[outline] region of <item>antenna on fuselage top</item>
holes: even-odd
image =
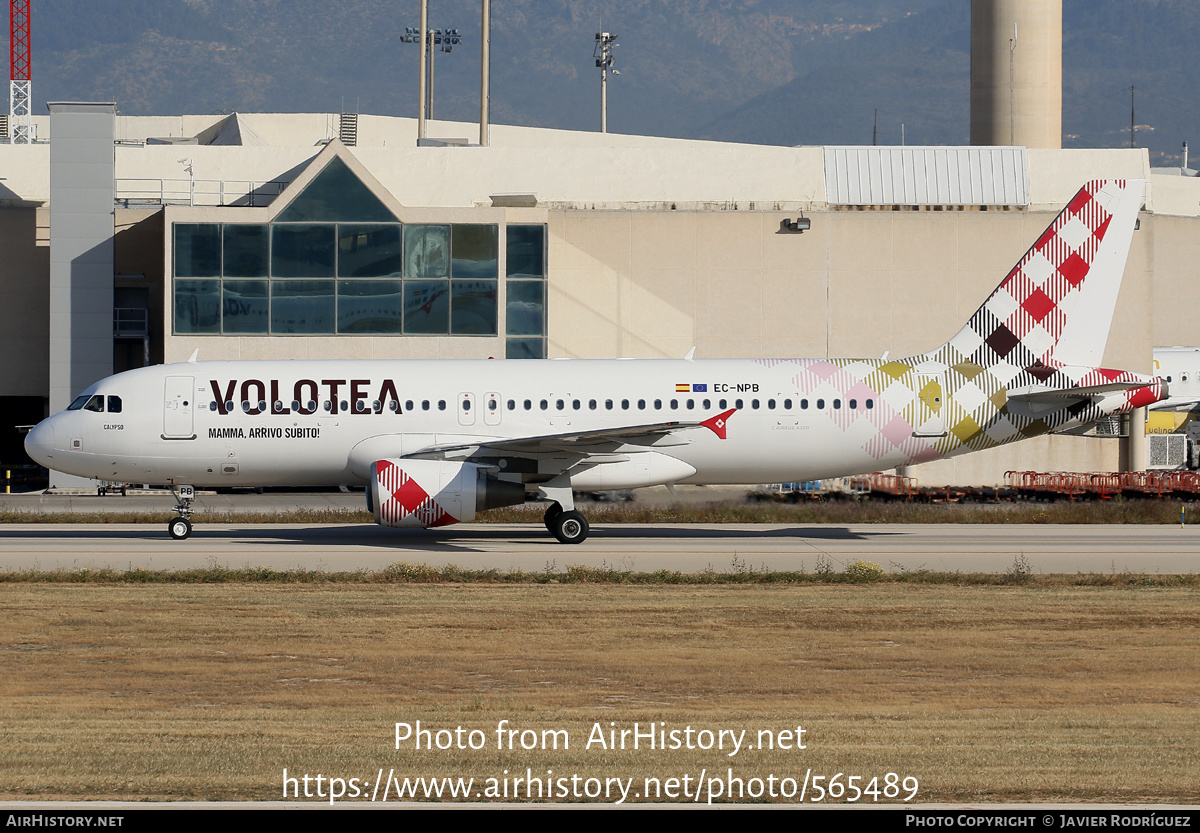
[[[191,363],[197,363],[197,361],[199,350],[197,347],[186,362]]]
[[[684,357],[684,360],[688,361],[692,361],[697,347],[693,346]]]

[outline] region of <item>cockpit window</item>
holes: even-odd
[[[111,395],[107,397],[107,411],[110,413],[122,413],[122,399],[118,396]]]
[[[75,399],[67,409],[68,410],[79,410],[83,408],[90,398],[88,395],[83,395]]]
[[[102,413],[104,410],[104,397],[100,395],[92,395],[83,406],[83,409]]]

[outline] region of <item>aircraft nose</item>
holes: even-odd
[[[50,419],[42,421],[33,428],[26,437],[24,445],[28,456],[40,465],[49,468],[54,451],[54,430]]]

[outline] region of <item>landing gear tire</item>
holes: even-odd
[[[565,544],[580,544],[587,538],[589,531],[589,525],[585,517],[579,512],[572,510],[570,511],[561,511],[550,522],[550,530],[559,542]]]
[[[547,530],[553,534],[557,534],[555,530],[554,522],[557,517],[561,515],[564,511],[559,503],[553,502],[547,509],[544,515],[544,524]]]
[[[169,522],[168,527],[169,534],[173,539],[180,540],[187,539],[190,535],[193,527],[187,518],[181,516],[175,518]]]

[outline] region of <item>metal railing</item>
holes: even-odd
[[[162,204],[214,206],[265,206],[270,204],[289,183],[279,181],[222,180],[194,180],[186,178],[117,178],[115,185],[115,202],[125,208],[131,205]]]

